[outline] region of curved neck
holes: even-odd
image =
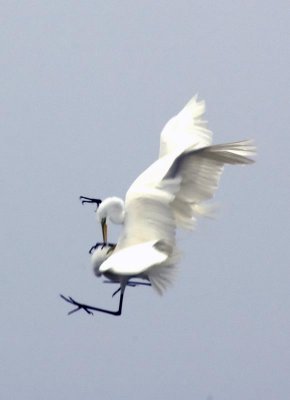
[[[100,205],[97,211],[97,215],[100,221],[104,218],[109,218],[113,223],[118,224],[122,224],[124,221],[125,214],[124,209],[124,202],[121,198],[115,197],[110,197],[106,199],[105,199]]]

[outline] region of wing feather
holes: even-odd
[[[208,130],[206,121],[202,118],[205,112],[205,101],[197,101],[197,96],[194,96],[177,115],[173,117],[167,122],[162,131],[160,137],[160,141],[159,158],[170,153],[178,151],[180,153],[189,147],[197,149],[210,145],[212,142],[212,134],[210,130]]]
[[[220,178],[225,164],[247,164],[255,162],[249,157],[255,155],[255,147],[250,140],[206,147],[198,150],[188,150],[175,159],[164,178],[169,179],[180,178],[180,186],[171,205],[174,213],[177,225],[186,228],[192,228],[196,221],[196,216],[205,215],[212,209],[202,203],[212,199],[218,187]]]
[[[173,273],[176,265],[178,252],[176,248],[175,237],[177,227],[192,228],[198,216],[209,214],[211,209],[205,202],[212,199],[218,187],[219,181],[225,164],[248,164],[254,162],[250,157],[255,154],[255,148],[251,141],[244,141],[211,146],[212,140],[212,134],[207,128],[206,123],[203,119],[206,104],[194,97],[181,111],[166,124],[161,133],[159,159],[143,172],[133,183],[126,194],[125,205],[125,216],[123,229],[111,261],[128,250],[130,254],[142,243],[147,244],[149,263],[145,256],[140,262],[139,271],[145,271],[154,288],[160,293],[165,289],[172,280]],[[118,273],[127,273],[136,271],[138,260],[138,256],[142,258],[141,253],[132,258],[133,262],[131,267],[122,264]],[[149,243],[161,243],[165,250],[160,252],[167,258],[160,262],[158,250],[150,248]],[[116,268],[105,260],[106,268]]]
[[[100,272],[103,273],[109,270],[115,274],[122,275],[130,275],[132,276],[142,274],[143,272],[147,275],[146,273],[150,265],[157,267],[168,259],[168,255],[160,250],[156,247],[156,241],[152,241],[144,242],[133,245],[114,252],[111,257],[107,259],[100,267]]]
[[[157,241],[163,241],[172,248],[175,246],[175,232],[176,226],[173,212],[170,206],[172,199],[172,194],[168,191],[153,187],[149,190],[146,186],[143,193],[138,191],[130,190],[127,193],[125,203],[125,219],[122,233],[117,245],[117,250],[140,243],[154,240]]]

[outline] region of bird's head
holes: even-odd
[[[116,245],[114,244],[104,244],[100,243],[95,249],[95,250],[92,255],[91,259],[94,273],[98,278],[99,277],[103,274],[99,271],[99,269],[102,263],[108,259],[112,254],[114,250]]]
[[[109,197],[100,203],[96,211],[96,215],[98,220],[101,224],[102,228],[103,239],[106,244],[107,242],[107,219],[109,218],[112,223],[118,224],[122,224],[124,220],[124,203],[122,199],[115,197]]]

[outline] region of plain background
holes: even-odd
[[[289,204],[290,200],[289,179],[289,46],[289,1],[185,1],[92,1],[0,1],[0,35],[1,43],[0,88],[1,268],[0,291],[1,300],[0,389],[2,399],[157,399],[232,400],[284,400],[290,396],[290,375]],[[122,318],[78,313],[68,317],[70,306],[59,298],[59,292],[100,307],[117,308],[118,298],[111,298],[113,288],[93,276],[87,251],[101,236],[92,207],[81,207],[78,195],[105,197],[109,195],[124,196],[133,179],[157,158],[160,132],[164,124],[197,92],[207,103],[207,118],[216,143],[253,137],[258,147],[257,164],[247,167],[230,167],[225,170],[216,199],[220,206],[218,219],[200,221],[198,231],[178,235],[183,257],[175,285],[161,298],[147,287],[127,288]]]

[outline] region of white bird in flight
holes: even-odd
[[[161,132],[159,158],[136,179],[128,190],[124,201],[116,197],[108,197],[105,201],[83,197],[83,202],[97,202],[97,217],[102,226],[104,244],[98,247],[92,256],[94,271],[97,276],[103,275],[113,282],[120,282],[120,297],[118,311],[112,311],[90,306],[76,302],[71,298],[61,297],[78,307],[70,312],[83,309],[89,313],[93,310],[115,315],[121,315],[125,288],[132,278],[140,278],[150,282],[154,289],[161,294],[173,280],[179,255],[176,245],[176,228],[192,229],[195,225],[197,217],[209,215],[211,209],[205,202],[212,199],[217,188],[225,164],[250,164],[254,162],[250,157],[255,155],[255,147],[250,139],[226,144],[212,145],[212,134],[208,129],[203,118],[205,103],[194,96],[178,114],[169,120]],[[116,246],[107,244],[107,219],[114,223],[122,225],[122,231]]]

